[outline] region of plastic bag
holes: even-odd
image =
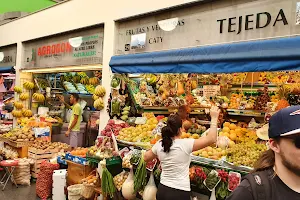
[[[124,183],[122,187],[122,194],[124,198],[128,200],[132,200],[136,198],[136,194],[134,192],[134,178],[133,169],[131,169],[128,177]]]
[[[143,200],[156,200],[157,187],[156,187],[154,179],[153,172],[152,172],[150,176],[150,178],[144,190],[143,195]]]
[[[117,175],[113,178],[115,186],[116,187],[118,191],[120,191],[124,183],[128,177],[129,173],[124,171],[122,172],[121,173]]]
[[[53,175],[53,171],[59,169],[59,165],[57,164],[52,164],[46,161],[43,161],[41,164],[40,171],[38,174],[36,185],[36,194],[42,199],[46,199],[51,196],[52,191],[52,187],[53,181],[52,177]]]

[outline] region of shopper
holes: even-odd
[[[146,162],[151,160],[155,158],[159,159],[161,163],[162,169],[161,179],[157,194],[157,200],[190,200],[190,190],[189,167],[191,160],[191,156],[190,156],[192,152],[206,147],[216,142],[217,136],[217,122],[219,114],[219,110],[217,107],[213,107],[210,112],[212,118],[211,122],[211,126],[209,132],[206,136],[196,140],[192,139],[180,139],[181,132],[180,132],[182,125],[182,120],[178,114],[172,115],[168,117],[167,125],[162,130],[162,140],[158,141],[153,147],[153,148],[145,153],[144,158]]]
[[[293,106],[281,110],[271,117],[269,124],[269,143],[270,149],[263,154],[256,164],[254,172],[246,176],[240,185],[226,200],[300,200],[300,106]]]
[[[74,148],[78,147],[79,139],[80,128],[80,124],[82,120],[82,109],[79,103],[79,95],[75,93],[70,95],[70,102],[72,105],[73,106],[68,105],[64,100],[64,96],[60,96],[61,101],[68,107],[66,108],[72,108],[72,110],[70,122],[68,128],[68,129],[65,134],[68,138],[70,135],[70,145],[73,149]]]

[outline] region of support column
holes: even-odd
[[[15,68],[15,86],[17,86],[21,84],[20,78],[21,80],[20,71],[20,70],[22,66],[22,61],[24,49],[23,44],[22,42],[18,42],[17,45],[16,63]],[[16,118],[14,118],[13,122],[13,126],[14,128],[17,124],[17,122]],[[14,96],[15,101],[19,101],[17,93],[15,93]]]
[[[109,64],[111,58],[114,54],[114,50],[115,30],[115,22],[113,21],[109,21],[104,23],[104,34],[103,55],[103,59],[102,80],[102,86],[104,86],[107,92],[104,98],[105,108],[100,112],[100,116],[99,135],[102,130],[103,130],[107,123],[110,118],[109,115],[106,110],[107,106],[107,103],[110,95],[111,89],[110,85],[111,81],[112,73]]]

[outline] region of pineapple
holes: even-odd
[[[284,85],[279,85],[277,91],[280,99],[277,104],[276,111],[280,110],[289,106],[290,106],[289,102],[287,101],[288,95],[290,92],[290,88],[286,85],[282,84]]]

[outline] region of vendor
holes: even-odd
[[[168,116],[167,126],[162,128],[162,139],[155,144],[152,149],[146,152],[144,156],[144,159],[147,163],[157,157],[160,160],[162,169],[161,179],[156,198],[158,200],[190,200],[190,195],[191,187],[190,189],[189,168],[191,160],[191,153],[200,149],[202,149],[216,142],[217,138],[217,123],[220,110],[217,107],[213,106],[210,111],[211,119],[211,125],[208,134],[204,136],[199,139],[181,139],[181,134],[182,118],[177,114]]]
[[[177,112],[183,123],[186,119],[187,121],[189,117],[190,110],[189,106],[185,105],[183,105],[178,108],[178,112]]]
[[[79,95],[75,93],[73,94],[71,94],[70,99],[71,106],[64,101],[64,97],[63,96],[59,96],[60,100],[65,104],[67,108],[72,108],[72,110],[70,122],[68,128],[68,129],[65,134],[68,138],[70,135],[70,145],[73,149],[74,148],[78,147],[78,142],[80,130],[80,124],[82,120],[82,109],[79,103]]]

